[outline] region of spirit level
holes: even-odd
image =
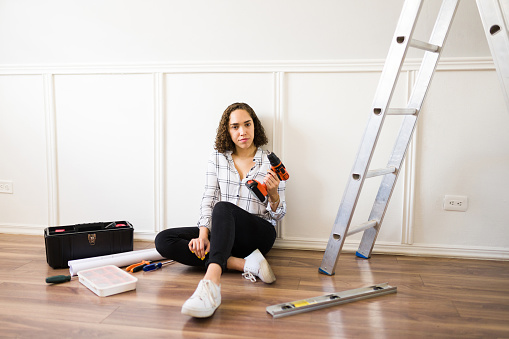
[[[341,292],[329,294],[322,296],[306,299],[285,303],[269,306],[265,310],[270,314],[275,318],[281,317],[328,307],[340,304],[352,302],[373,297],[397,292],[397,288],[389,285],[387,283],[383,283],[367,287],[349,290]]]

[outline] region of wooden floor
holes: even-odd
[[[194,319],[180,313],[182,304],[194,291],[204,271],[177,264],[152,272],[139,272],[134,274],[139,278],[136,290],[103,298],[96,296],[75,278],[70,282],[57,285],[46,285],[45,277],[59,274],[69,274],[67,269],[53,270],[46,263],[43,237],[0,234],[0,337],[45,338],[63,337],[68,338],[94,337],[117,338],[336,338],[411,338],[429,336],[453,338],[487,338],[509,337],[509,262],[377,255],[368,260],[358,259],[352,254],[341,254],[335,276],[327,276],[317,273],[323,252],[273,249],[267,257],[278,279],[271,286],[260,282],[252,283],[242,278],[240,273],[224,273],[222,283],[222,303],[213,317],[206,319]],[[384,282],[397,287],[397,293],[282,318],[273,319],[265,310],[268,306],[371,285]],[[135,242],[135,250],[153,247],[151,242]]]

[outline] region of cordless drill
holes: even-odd
[[[290,177],[285,167],[278,157],[273,153],[269,153],[268,158],[271,165],[271,169],[275,172],[280,180],[283,181],[287,180]],[[247,180],[246,185],[260,200],[260,201],[264,202],[268,194],[266,185],[265,183],[261,183],[255,180]]]

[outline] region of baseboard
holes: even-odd
[[[42,225],[19,224],[10,224],[6,225],[0,225],[0,233],[10,234],[33,235],[41,235],[41,237],[44,233],[44,229],[48,226]]]
[[[384,254],[414,256],[439,257],[472,259],[493,260],[509,260],[509,249],[505,248],[489,247],[469,247],[452,245],[420,244],[407,245],[398,243],[378,242],[374,245],[373,254]],[[274,248],[289,249],[326,251],[325,250],[328,241],[324,240],[296,239],[277,239]],[[357,251],[359,243],[356,241],[349,241],[347,240],[343,246],[343,253],[353,253]]]
[[[469,247],[453,245],[421,244],[405,245],[406,244],[383,242],[377,242],[374,247],[373,254],[384,254],[414,256],[461,258],[489,260],[509,260],[509,249],[497,247]],[[273,248],[287,249],[324,251],[328,241],[320,239],[312,239],[290,238],[285,239],[277,238]],[[0,233],[28,235],[44,235],[44,229],[48,226],[40,225],[13,225],[0,225]],[[144,241],[153,241],[157,233],[153,232],[138,232],[134,231],[134,239]],[[358,247],[358,242],[346,240],[343,249],[343,253],[354,253]]]
[[[37,235],[44,236],[44,229],[49,226],[43,225],[29,225],[13,224],[8,225],[0,225],[0,234],[4,233],[5,234],[33,235]],[[150,241],[154,240],[157,233],[151,232],[137,232],[135,229],[133,239],[135,240]]]
[[[157,233],[153,232],[138,232],[134,231],[134,238],[135,240],[146,241],[151,241],[153,242]]]

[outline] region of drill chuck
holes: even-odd
[[[289,175],[281,161],[274,153],[270,153],[269,155],[268,153],[268,158],[271,165],[272,170],[274,170],[278,176],[280,180],[284,181],[285,180],[289,179]]]
[[[271,154],[268,154],[268,158],[271,164],[271,165],[275,167],[276,166],[281,162],[279,158],[273,153],[269,153]]]

